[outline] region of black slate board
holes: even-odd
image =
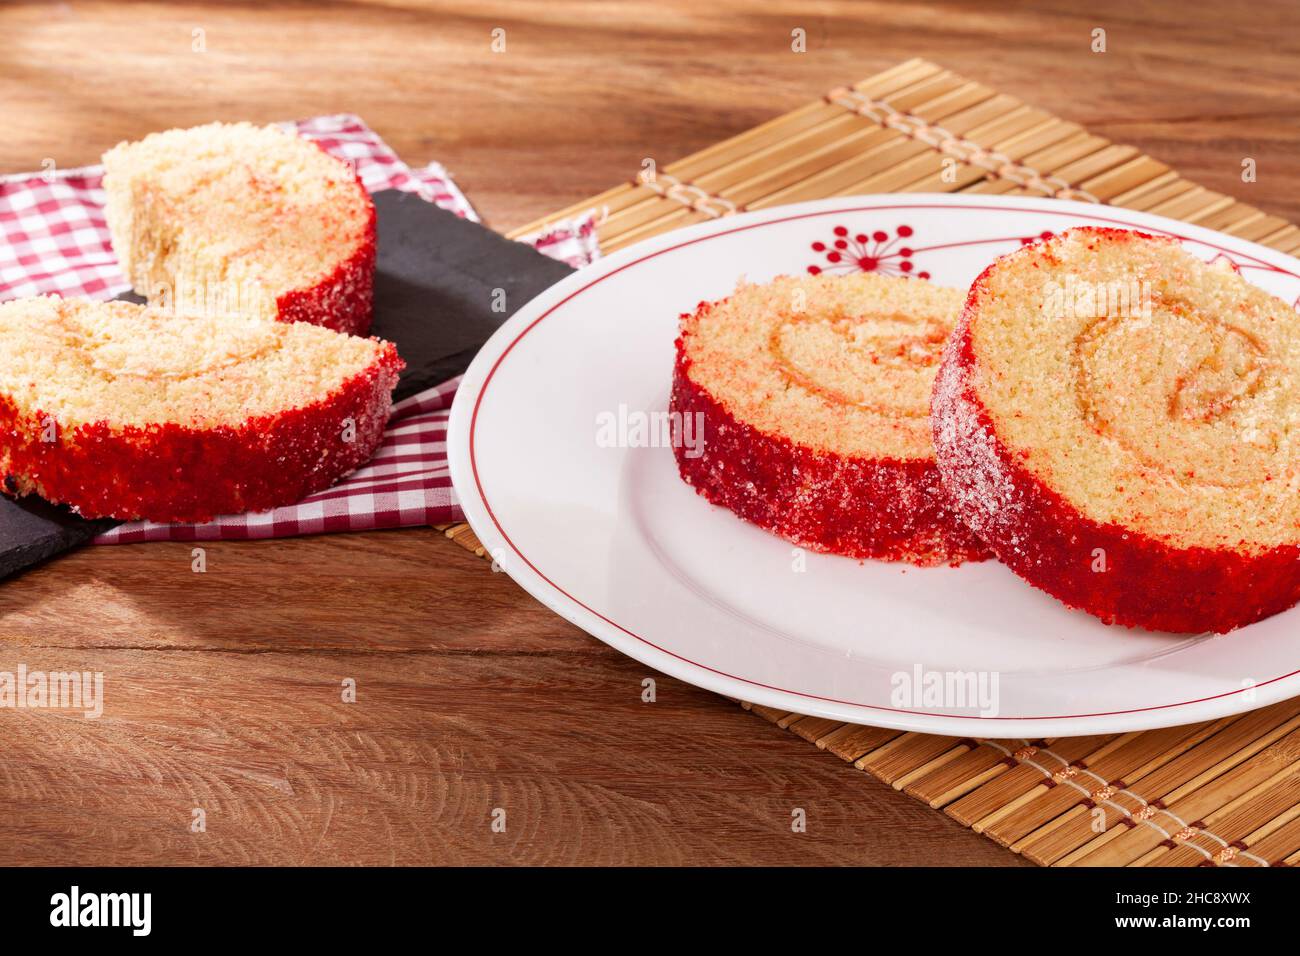
[[[398,400],[460,374],[489,336],[519,307],[573,271],[569,266],[548,258],[528,247],[438,208],[412,194],[391,190],[375,194],[378,233],[373,334],[395,343],[407,366],[394,393]],[[0,578],[82,544],[117,522],[83,520],[66,509],[30,497],[19,501],[0,496]],[[122,298],[137,302],[141,299],[127,293]]]

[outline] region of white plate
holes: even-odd
[[[1300,261],[1248,242],[1152,215],[1073,202],[981,196],[885,195],[830,199],[720,219],[650,239],[577,272],[519,310],[477,355],[455,398],[448,438],[451,475],[471,526],[501,567],[545,605],[610,645],[657,670],[716,692],[785,710],[880,726],[963,736],[1022,738],[1128,731],[1220,717],[1300,694],[1300,615],[1294,610],[1225,636],[1174,636],[1107,627],[1031,588],[996,562],[930,569],[807,554],[711,505],[678,479],[670,447],[610,447],[598,432],[611,418],[629,425],[621,444],[639,443],[637,416],[666,409],[679,313],[730,293],[741,275],[755,282],[819,267],[927,273],[937,283],[963,288],[995,257],[1042,233],[1090,223],[1178,235],[1196,256],[1229,258],[1249,280],[1293,303],[1300,297]],[[838,264],[827,261],[839,237],[846,243]]]

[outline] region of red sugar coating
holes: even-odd
[[[4,490],[10,495],[34,493],[48,500],[69,504],[83,516],[199,523],[219,515],[263,510],[293,503],[328,486],[369,459],[381,441],[391,406],[391,393],[403,364],[392,344],[383,342],[381,356],[371,367],[347,380],[334,392],[309,405],[276,414],[253,417],[234,427],[201,428],[169,423],[146,426],[118,426],[100,422],[60,431],[55,442],[41,442],[44,412],[22,417],[11,400],[0,395],[0,432],[12,436]]]
[[[691,458],[680,442],[673,443],[681,477],[707,500],[801,547],[863,559],[878,559],[930,565],[987,559],[989,552],[957,519],[945,500],[933,462],[874,459],[820,452],[781,436],[770,435],[734,417],[721,403],[691,379],[683,340],[679,336],[670,405],[671,411],[688,417],[702,412],[703,454]]]
[[[373,285],[376,260],[376,213],[370,196],[357,177],[357,189],[364,198],[367,212],[367,221],[361,243],[349,257],[338,264],[330,274],[312,286],[287,292],[277,298],[278,320],[288,322],[301,321],[353,335],[368,335],[371,326],[373,311]]]
[[[943,357],[934,388],[931,415],[939,470],[950,501],[960,518],[1021,578],[1072,607],[1091,613],[1107,623],[1177,633],[1225,632],[1283,611],[1300,600],[1300,549],[1286,545],[1255,554],[1200,547],[1179,549],[1136,529],[1092,520],[1020,464],[998,436],[996,424],[974,391],[973,378],[976,360],[972,338],[973,307],[996,262],[976,280]],[[1104,553],[1106,571],[1093,571],[1100,553]],[[1121,230],[1094,230],[1131,236]]]

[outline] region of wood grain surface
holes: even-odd
[[[206,546],[206,573],[195,573],[188,544],[88,548],[0,585],[0,667],[104,672],[105,715],[92,721],[65,712],[0,710],[0,863],[915,863],[1016,865],[1019,858],[717,697],[648,671],[560,620],[432,529]],[[157,129],[218,119],[277,120],[345,110],[360,114],[410,162],[443,161],[492,226],[505,230],[634,176],[646,156],[665,163],[903,59],[921,55],[1170,163],[1186,176],[1285,218],[1300,219],[1300,93],[1292,74],[1300,49],[1288,3],[1256,3],[1237,16],[1212,3],[997,4],[929,3],[349,3],[321,4],[0,4],[0,173],[90,163],[109,145]],[[1106,29],[1107,53],[1090,52],[1093,29]],[[807,53],[790,51],[793,29],[807,30]],[[1256,160],[1257,182],[1241,182],[1242,159]],[[654,676],[657,702],[642,702],[642,680]],[[794,809],[807,811],[807,832],[791,832]],[[505,29],[506,52],[490,49],[495,28]],[[342,700],[345,680],[356,681],[356,702]],[[505,832],[492,830],[495,810],[505,810]]]

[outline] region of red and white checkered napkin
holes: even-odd
[[[458,379],[454,379],[396,404],[382,443],[373,460],[332,487],[294,505],[254,514],[224,516],[204,525],[164,525],[137,521],[119,526],[96,538],[99,544],[162,540],[246,539],[412,526],[460,520],[462,515],[448,476],[445,441],[447,417]],[[102,166],[63,170],[49,166],[42,172],[0,177],[0,300],[43,294],[109,299],[130,289],[117,267],[103,213]],[[410,192],[476,222],[479,217],[439,163],[412,170],[357,117],[343,113],[284,125],[352,164],[370,192],[393,188]],[[525,238],[543,253],[579,267],[598,257],[593,214]]]

